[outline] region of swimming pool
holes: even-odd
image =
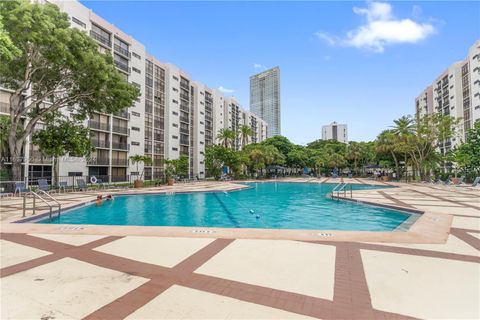
[[[214,192],[164,195],[160,194],[117,196],[114,201],[104,201],[101,206],[88,205],[65,212],[58,219],[38,221],[39,223],[152,226],[171,226],[241,228],[302,229],[376,231],[392,231],[410,217],[409,213],[378,207],[331,199],[327,197],[335,185],[331,184],[273,183],[250,183],[250,188],[231,192]],[[354,190],[378,188],[366,185],[353,185]]]

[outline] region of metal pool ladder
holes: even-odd
[[[340,193],[343,192],[343,197],[346,198],[348,189],[349,189],[350,193],[350,198],[352,198],[352,185],[348,183],[338,183],[331,192],[331,198],[334,198],[334,194],[336,191],[336,199],[339,200],[340,198]]]
[[[32,215],[35,215],[37,209],[49,209],[49,219],[52,220],[53,208],[58,206],[57,217],[60,217],[61,211],[61,205],[58,200],[57,200],[52,196],[46,192],[42,190],[38,190],[37,192],[31,191],[24,193],[23,198],[23,217],[27,216],[26,215],[26,211],[30,209],[32,210]],[[31,208],[27,207],[27,197],[31,196],[33,200],[33,204]],[[36,199],[42,200],[40,201],[43,202],[44,206],[36,206]]]

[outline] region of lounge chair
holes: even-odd
[[[25,182],[15,182],[15,188],[14,195],[16,195],[18,191],[19,196],[21,196],[22,192],[29,192],[30,190],[30,189],[26,187]]]
[[[460,185],[457,186],[460,187],[471,187],[476,188],[480,187],[480,176],[478,177],[476,177],[472,184],[473,185],[466,184],[464,183]]]
[[[69,186],[68,183],[69,182],[59,182],[59,191],[64,190],[62,191],[67,192],[67,190],[72,190],[73,192],[74,188],[73,186]]]
[[[77,179],[77,185],[79,190],[82,191],[87,191],[89,189],[87,185],[83,179]]]
[[[107,183],[103,182],[103,179],[97,179],[97,180],[96,184],[101,188],[105,189],[105,188],[109,187]]]
[[[45,192],[51,192],[55,190],[51,190],[47,180],[45,179],[39,179],[37,180],[38,188],[41,190]]]

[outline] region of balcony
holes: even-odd
[[[128,166],[129,164],[129,163],[128,159],[112,159],[112,166]]]
[[[112,149],[123,150],[128,151],[129,149],[129,145],[127,143],[119,142],[112,142]]]
[[[189,142],[188,139],[180,139],[180,144],[183,145],[189,146]]]
[[[88,124],[89,128],[99,130],[105,131],[109,131],[109,124],[107,123],[103,123],[91,120],[89,120]]]
[[[115,62],[116,67],[128,74],[130,74],[130,67],[129,69],[128,64],[117,60],[113,61]]]
[[[0,102],[0,112],[3,113],[10,113],[10,104],[8,103]]]
[[[110,147],[110,143],[109,141],[101,140],[92,140],[91,142],[92,146],[97,147],[95,148],[100,148],[109,149]]]
[[[114,48],[115,52],[116,52],[128,58],[130,58],[131,55],[128,49],[123,48],[116,44],[114,44]]]
[[[90,166],[108,166],[109,164],[109,159],[107,158],[99,158],[93,157],[87,160],[87,165]]]
[[[114,133],[125,134],[123,135],[128,135],[129,130],[128,127],[121,126],[117,126],[115,125],[113,127],[112,125],[112,130]]]
[[[102,44],[108,47],[111,47],[111,43],[110,38],[105,37],[96,32],[92,30],[90,32],[90,36],[94,39],[101,43]]]
[[[129,119],[130,117],[130,113],[129,115],[128,110],[125,109],[125,110],[118,112],[113,114],[113,116],[122,118]]]
[[[189,95],[184,93],[180,93],[180,98],[184,100],[189,101]]]
[[[190,108],[188,106],[180,105],[180,110],[181,110],[188,113],[190,110]]]
[[[180,122],[189,123],[189,121],[188,117],[180,116],[179,119],[180,117]]]

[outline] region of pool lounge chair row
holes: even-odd
[[[99,178],[95,184],[89,185],[82,179],[76,179],[76,186],[70,185],[66,182],[59,182],[58,189],[51,188],[46,179],[37,179],[37,188],[46,192],[56,192],[81,191],[94,190],[93,186],[97,186],[103,189],[114,189],[129,188],[115,185],[110,185],[104,182]],[[33,189],[27,188],[25,182],[15,182],[15,187],[13,195],[22,195],[24,193],[29,192]],[[12,195],[10,192],[9,195]]]

